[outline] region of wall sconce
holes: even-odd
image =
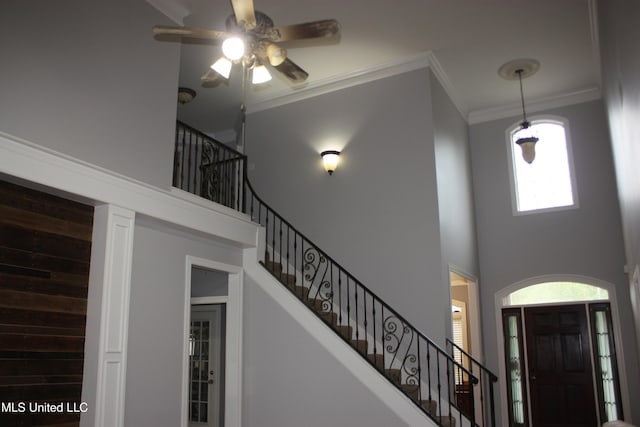
[[[326,150],[321,153],[321,157],[322,157],[325,170],[330,174],[331,176],[337,167],[339,160],[340,152],[335,150]]]

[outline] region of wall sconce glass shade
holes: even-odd
[[[227,80],[229,78],[232,66],[232,62],[224,57],[220,57],[215,63],[211,65],[211,68]]]
[[[267,82],[271,80],[272,78],[269,72],[265,66],[263,65],[259,65],[255,67],[254,67],[252,75],[252,83],[255,84],[259,84]]]
[[[230,37],[222,42],[222,50],[225,57],[231,61],[236,61],[243,57],[245,49],[244,44],[241,38],[235,37]]]
[[[336,169],[339,161],[340,152],[335,150],[322,151],[321,156],[322,156],[325,169],[331,176]]]

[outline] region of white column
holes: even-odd
[[[83,401],[87,403],[89,411],[81,415],[81,427],[124,427],[126,364],[131,274],[135,212],[112,205],[105,204],[95,207],[93,230],[91,264],[87,312],[87,327],[86,331],[83,388]]]

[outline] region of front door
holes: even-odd
[[[221,307],[216,305],[206,307],[206,311],[194,311],[192,308],[191,317],[190,346],[190,366],[189,427],[222,427],[221,418],[222,369],[221,350]]]
[[[528,307],[524,309],[527,341],[527,348],[532,419],[533,427],[596,427],[597,422],[595,398],[590,350],[590,342],[586,309],[585,305],[567,305],[546,307]]]

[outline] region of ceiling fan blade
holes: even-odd
[[[230,34],[226,32],[214,30],[210,30],[194,28],[182,27],[158,26],[153,26],[153,32],[155,36],[173,36],[191,38],[222,40],[230,37]]]
[[[246,30],[250,30],[256,27],[257,24],[256,19],[254,7],[253,0],[231,0],[232,6],[236,20],[237,24],[244,27]]]
[[[269,38],[274,42],[327,37],[332,37],[338,35],[340,32],[340,26],[337,20],[333,19],[323,20],[286,26],[281,26],[273,27],[270,31]]]
[[[200,78],[201,82],[201,86],[205,88],[212,88],[216,87],[220,85],[226,81],[226,79],[216,72],[212,70],[207,70]]]
[[[309,77],[308,73],[301,68],[291,60],[287,58],[280,65],[273,67],[280,72],[284,74],[288,79],[295,83],[301,83],[305,81]]]

